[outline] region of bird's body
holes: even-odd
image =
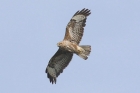
[[[59,48],[60,46],[61,49],[68,50],[69,52],[73,52],[76,53],[77,47],[78,46],[74,43],[70,42],[66,40],[65,40],[63,41],[62,41],[57,44]]]
[[[81,11],[77,11],[73,16],[69,23],[68,24],[66,28],[66,31],[64,39],[61,42],[57,43],[57,45],[59,48],[58,50],[50,60],[48,65],[46,69],[46,71],[47,75],[50,80],[50,81],[53,85],[54,81],[56,84],[56,79],[60,74],[61,73],[62,73],[64,68],[67,67],[71,60],[73,56],[73,54],[76,54],[82,58],[86,60],[88,57],[91,51],[91,46],[89,45],[79,45],[80,42],[82,38],[84,30],[84,28],[86,24],[85,24],[87,16],[91,15],[90,10],[86,9],[82,9]]]
[[[60,49],[68,51],[76,54],[80,56],[81,54],[84,55],[84,58],[82,57],[84,59],[87,59],[87,57],[89,54],[85,54],[86,50],[82,47],[84,46],[80,46],[75,43],[67,41],[68,40],[65,40],[60,42],[56,45],[60,48]],[[87,45],[84,47],[89,49],[87,50],[90,50],[90,46],[88,45]],[[88,52],[90,53],[90,51]]]

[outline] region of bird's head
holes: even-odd
[[[63,46],[62,45],[62,41],[60,42],[58,42],[57,45],[59,47]]]

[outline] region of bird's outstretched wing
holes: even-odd
[[[86,21],[88,15],[89,16],[91,13],[89,9],[84,9],[86,8],[82,9],[81,11],[77,11],[73,16],[67,26],[66,29],[64,40],[68,40],[77,44],[79,44],[82,38],[84,30],[84,28],[86,24],[85,25]]]
[[[67,67],[71,60],[73,55],[73,53],[63,50],[59,49],[58,50],[50,60],[45,72],[47,73],[47,77],[50,79],[50,83],[53,83],[51,84],[56,83],[56,78],[60,75],[58,74],[62,73],[65,68],[66,67]]]

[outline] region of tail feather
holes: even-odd
[[[79,46],[81,47],[85,50],[84,54],[88,56],[89,56],[89,55],[91,51],[91,46],[89,45],[83,45]]]
[[[79,56],[86,60],[88,58],[87,55],[88,57],[91,51],[91,46],[89,45],[80,45],[81,48],[85,50],[79,54]]]

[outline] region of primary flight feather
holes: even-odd
[[[47,77],[49,78],[51,84],[56,83],[56,79],[63,71],[68,65],[70,62],[73,56],[73,54],[76,54],[82,58],[86,60],[88,57],[91,51],[91,46],[89,45],[79,45],[80,42],[82,38],[87,17],[88,16],[92,13],[89,11],[91,10],[83,8],[85,9],[80,10],[82,11],[77,11],[73,16],[68,24],[66,28],[65,36],[63,40],[64,41],[62,41],[58,43],[57,42],[57,46],[60,48],[58,50],[50,60],[47,67],[46,68]]]

